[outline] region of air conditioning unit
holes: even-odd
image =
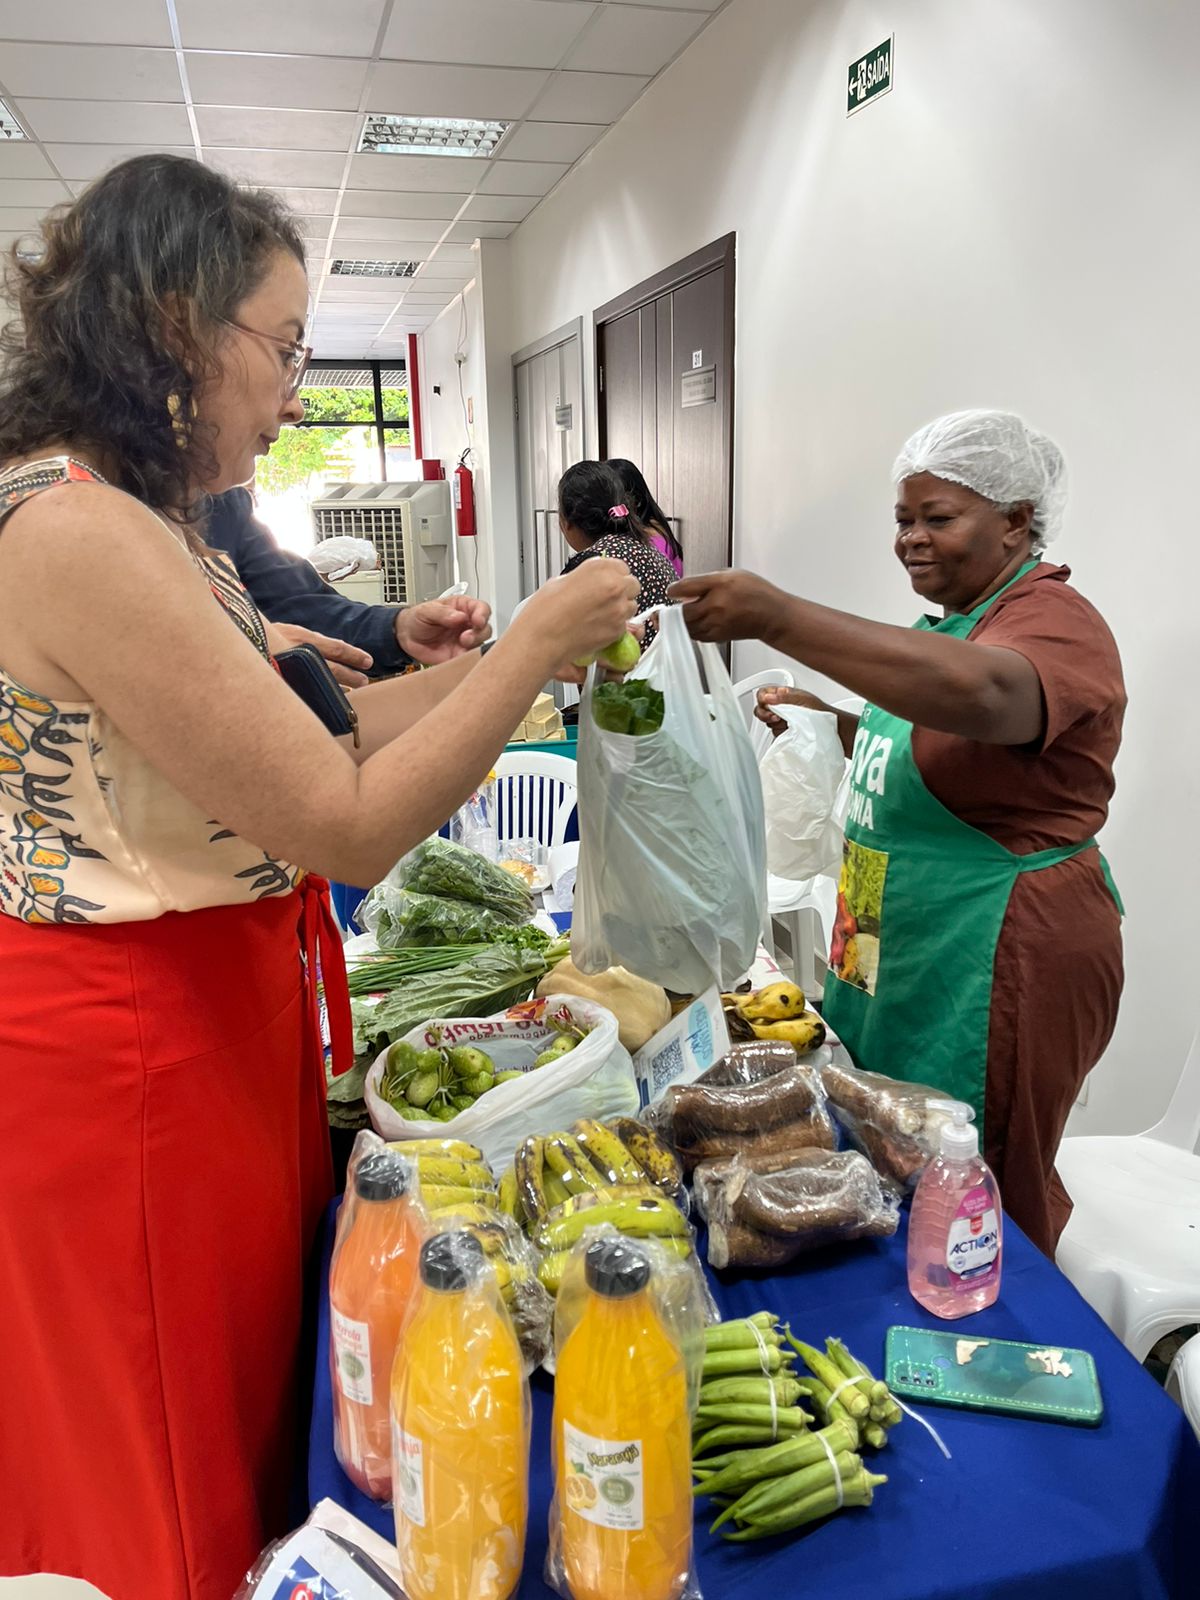
[[[450,482],[442,480],[393,483],[343,483],[331,485],[323,496],[311,504],[315,541],[346,535],[367,540],[377,548],[385,604],[410,604],[437,597],[454,583]]]

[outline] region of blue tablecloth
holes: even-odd
[[[697,1519],[698,1566],[705,1600],[777,1600],[795,1596],[849,1597],[854,1600],[1177,1600],[1200,1595],[1200,1563],[1193,1530],[1200,1515],[1200,1449],[1181,1412],[1116,1340],[1061,1274],[1009,1223],[1001,1300],[991,1310],[955,1324],[936,1323],[906,1293],[903,1227],[895,1239],[829,1251],[781,1275],[713,1283],[717,1301],[727,1318],[767,1307],[790,1320],[798,1336],[819,1343],[826,1334],[841,1335],[877,1372],[882,1364],[885,1332],[893,1324],[956,1327],[966,1336],[1005,1337],[1089,1349],[1095,1357],[1107,1412],[1094,1430],[929,1406],[925,1410],[954,1454],[947,1462],[924,1430],[906,1419],[871,1466],[890,1475],[870,1510],[848,1511],[798,1537],[737,1548],[707,1533],[705,1516]],[[330,1497],[391,1538],[391,1512],[363,1498],[342,1473],[333,1454],[326,1293],[322,1295],[309,1469],[310,1500]],[[543,1373],[535,1376],[530,1525],[520,1600],[551,1595],[541,1577],[547,1542],[551,1384]]]

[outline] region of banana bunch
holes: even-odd
[[[499,1210],[499,1200],[494,1179],[478,1147],[464,1141],[449,1139],[422,1139],[393,1143],[388,1147],[412,1160],[418,1171],[422,1201],[432,1217],[451,1208],[461,1217],[465,1208],[480,1219]]]
[[[682,1172],[674,1155],[649,1128],[629,1117],[606,1124],[590,1118],[577,1121],[569,1131],[527,1138],[517,1150],[514,1166],[500,1177],[499,1208],[523,1225],[544,1257],[538,1276],[545,1287],[556,1293],[570,1251],[588,1227],[607,1223],[634,1237],[653,1237],[677,1254],[686,1255],[692,1250],[688,1225],[678,1202],[683,1197]]]
[[[721,1001],[734,1038],[755,1038],[791,1043],[799,1056],[812,1051],[825,1041],[825,1027],[819,1016],[808,1009],[805,994],[801,988],[790,981],[782,980],[746,994],[724,994]]]

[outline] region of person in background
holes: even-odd
[[[408,606],[369,604],[341,595],[326,583],[307,560],[280,547],[269,530],[255,516],[252,494],[241,486],[213,498],[203,533],[209,547],[226,552],[260,614],[275,627],[267,630],[274,651],[306,641],[320,650],[344,688],[359,687],[374,677],[395,675],[415,663],[426,666],[443,663],[484,643],[490,629],[490,606],[467,595],[431,600]]]
[[[652,495],[642,473],[632,461],[622,458],[611,458],[605,464],[616,473],[621,483],[626,502],[645,527],[651,544],[670,561],[678,577],[684,577],[684,563],[682,547],[665,514]]]
[[[1114,1032],[1123,982],[1120,902],[1095,838],[1107,818],[1127,698],[1117,646],[1100,613],[1067,583],[1071,571],[1041,558],[1059,528],[1066,500],[1065,467],[1058,446],[1010,412],[970,410],[938,418],[909,439],[893,467],[896,496],[893,551],[928,611],[910,630],[879,623],[789,595],[752,573],[730,572],[686,579],[673,590],[695,639],[758,639],[867,699],[861,718],[836,711],[851,769],[851,798],[824,1014],[860,1067],[927,1082],[971,1103],[983,1124],[983,1145],[1012,1219],[1051,1258],[1071,1205],[1053,1165],[1068,1113]],[[764,690],[763,721],[779,723],[770,705],[784,699],[832,711],[810,694]]]
[[[0,1576],[46,1571],[87,1580],[115,1600],[228,1600],[266,1542],[285,1532],[298,1443],[303,1276],[333,1187],[317,975],[321,972],[337,1074],[353,1057],[345,967],[321,876],[371,884],[450,816],[483,780],[547,679],[583,675],[562,665],[615,639],[634,614],[637,586],[622,563],[598,560],[538,593],[494,647],[355,691],[361,743],[334,739],[273,669],[266,629],[227,556],[203,542],[206,499],[248,481],[282,426],[299,418],[309,294],[300,229],[278,200],[189,159],[151,153],[118,164],[43,224],[43,251],[8,258],[16,321],[4,331],[0,372],[0,1387]]]
[[[608,464],[587,459],[570,467],[559,480],[558,501],[560,531],[575,554],[562,571],[569,575],[593,557],[610,557],[625,563],[640,585],[638,611],[642,612],[668,604],[668,590],[676,577],[675,569],[664,555],[650,543],[645,525],[624,499],[620,480]],[[650,645],[658,629],[652,620],[646,624],[643,644]]]

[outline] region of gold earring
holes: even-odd
[[[182,449],[186,449],[190,442],[190,429],[196,413],[195,399],[189,400],[187,421],[183,417],[183,400],[179,394],[173,392],[167,398],[167,408],[171,421],[171,425],[177,446]]]

